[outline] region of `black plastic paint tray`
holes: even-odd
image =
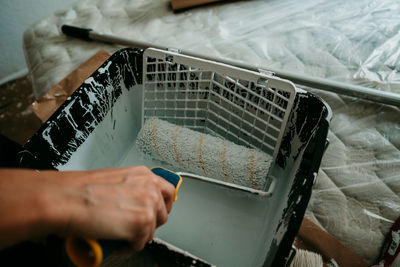
[[[137,135],[146,119],[155,116],[176,124],[217,135],[244,146],[257,148],[273,157],[273,162],[268,171],[266,186],[256,192],[241,190],[221,184],[213,184],[200,180],[184,179],[179,195],[167,224],[157,230],[155,236],[218,266],[284,266],[303,217],[327,141],[327,135],[331,113],[330,108],[319,98],[295,87],[293,83],[268,74],[255,72],[174,52],[150,48],[146,50],[134,49],[123,49],[113,55],[79,87],[27,143],[21,153],[21,166],[31,168],[68,170],[87,169],[144,164],[151,168],[153,163],[141,157],[134,148]]]

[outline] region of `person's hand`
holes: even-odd
[[[147,167],[127,167],[89,171],[62,172],[50,171],[35,172],[34,177],[30,177],[29,171],[24,171],[20,183],[14,184],[14,194],[31,194],[34,200],[32,204],[37,203],[36,207],[30,207],[20,201],[13,204],[18,205],[25,205],[24,209],[36,208],[39,215],[35,220],[37,234],[57,233],[61,235],[102,239],[127,240],[131,243],[134,250],[141,250],[146,243],[152,239],[155,229],[166,222],[172,207],[175,189],[170,183],[152,173]],[[7,213],[4,209],[0,202],[0,215]],[[0,181],[0,191],[5,184]],[[0,224],[0,236],[3,229]],[[11,196],[8,199],[19,199]],[[18,177],[14,177],[14,181],[18,181]]]
[[[171,210],[175,189],[170,183],[152,173],[147,167],[130,167],[132,168],[109,169],[87,172],[80,176],[68,178],[69,184],[75,193],[74,200],[69,212],[70,216],[66,222],[64,234],[68,235],[90,237],[94,238],[126,240],[130,241],[134,249],[138,250],[142,249],[147,242],[152,240],[155,229],[167,221],[168,214]]]

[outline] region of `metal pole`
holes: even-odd
[[[321,90],[328,91],[344,95],[361,98],[372,101],[395,106],[400,107],[400,94],[393,93],[361,86],[331,80],[317,77],[268,68],[256,66],[233,60],[220,58],[204,55],[190,51],[180,50],[183,54],[191,56],[219,62],[230,65],[255,71],[257,72],[263,69],[270,71],[276,74],[278,77],[289,80],[295,83]],[[145,49],[151,47],[166,50],[168,47],[163,46],[146,42],[142,42],[120,37],[114,35],[97,32],[90,29],[84,29],[66,25],[62,25],[62,31],[67,35],[87,40],[94,40]]]

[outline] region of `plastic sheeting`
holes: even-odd
[[[400,1],[324,1],[320,0],[310,1],[234,1],[192,9],[175,15],[171,10],[168,1],[84,0],[67,10],[58,12],[28,29],[24,37],[24,47],[35,90],[35,95],[39,97],[101,47],[113,52],[117,47],[94,42],[90,43],[71,39],[60,34],[59,28],[63,24],[85,27],[134,39],[175,48],[181,48],[209,55],[229,58],[260,66],[265,69],[273,68],[358,84],[388,91],[400,93],[400,19]],[[333,109],[334,115],[329,136],[331,143],[325,155],[308,210],[307,216],[371,263],[377,259],[386,234],[394,220],[400,215],[400,112],[398,108],[376,104],[320,91],[312,91],[323,97]]]

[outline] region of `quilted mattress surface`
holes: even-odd
[[[34,87],[35,96],[39,97],[102,47],[111,53],[122,47],[96,42],[87,42],[65,37],[60,31],[61,24],[68,24],[170,47],[190,50],[203,54],[239,60],[251,64],[327,78],[400,93],[400,19],[400,3],[393,1],[340,1],[319,0],[311,1],[278,0],[266,1],[236,1],[200,7],[174,15],[167,0],[83,0],[68,8],[55,13],[31,26],[24,34],[24,49]],[[394,221],[400,214],[400,108],[383,105],[305,87],[321,97],[332,107],[334,114],[329,135],[330,145],[326,151],[306,216],[315,222],[370,263],[377,259],[385,237]]]

